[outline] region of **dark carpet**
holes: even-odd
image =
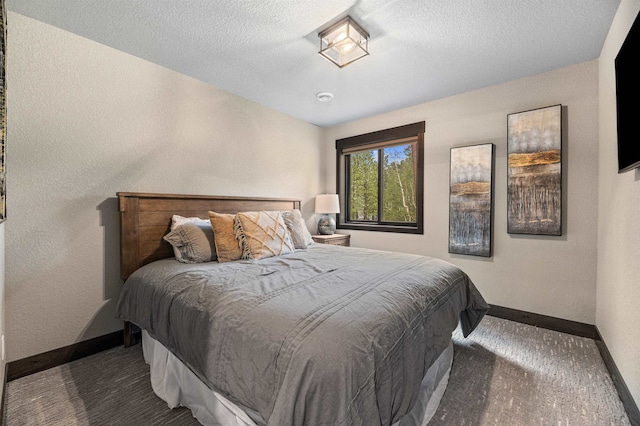
[[[457,330],[454,335],[455,355],[448,388],[430,426],[481,425],[562,425],[599,426],[606,425],[625,426],[630,424],[616,390],[593,340],[486,316],[476,331],[465,340]],[[143,358],[140,343],[130,348],[119,347],[51,369],[9,382],[7,386],[5,405],[5,425],[10,426],[45,425],[52,426],[93,425],[199,425],[186,408],[171,409],[152,392],[149,380],[149,369]]]

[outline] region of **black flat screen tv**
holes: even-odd
[[[638,103],[640,102],[640,66],[637,61],[640,57],[640,13],[639,13],[623,43],[615,60],[616,96],[617,120],[618,168],[618,174],[640,167],[640,124]]]

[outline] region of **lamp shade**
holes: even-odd
[[[336,213],[340,213],[339,198],[337,194],[318,194],[315,199],[315,213],[325,214]]]

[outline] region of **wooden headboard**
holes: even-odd
[[[300,209],[301,201],[293,199],[221,196],[143,193],[117,192],[120,215],[120,276],[124,281],[136,270],[142,266],[153,261],[173,256],[173,250],[170,244],[163,240],[163,236],[169,232],[172,218],[174,214],[186,217],[198,217],[209,220],[208,211],[215,211],[221,213],[235,213],[243,211],[274,210],[283,210]]]

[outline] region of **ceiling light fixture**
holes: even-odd
[[[323,56],[341,68],[365,56],[369,55],[368,46],[369,34],[361,27],[349,16],[347,16],[319,33],[320,41],[320,49],[319,54]]]

